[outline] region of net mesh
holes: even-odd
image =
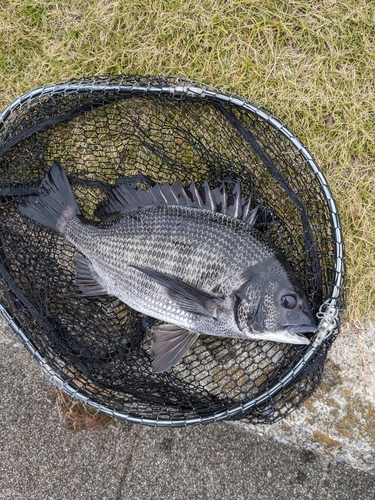
[[[49,377],[69,393],[110,414],[156,425],[169,422],[175,425],[202,422],[208,418],[244,418],[253,423],[274,421],[286,415],[310,395],[320,380],[325,356],[338,331],[338,327],[315,350],[301,371],[292,372],[311,347],[260,341],[250,341],[201,335],[178,365],[164,373],[152,375],[151,340],[156,321],[131,309],[114,297],[91,299],[80,296],[75,285],[74,247],[48,229],[22,216],[15,206],[19,197],[36,193],[40,182],[54,160],[59,161],[67,174],[82,214],[95,221],[95,208],[112,186],[131,176],[146,186],[156,183],[172,183],[178,180],[188,186],[193,179],[198,186],[207,179],[212,189],[225,181],[241,181],[241,191],[260,207],[256,227],[267,235],[286,255],[305,290],[311,309],[315,314],[334,294],[337,307],[343,308],[342,275],[337,270],[337,244],[340,228],[332,217],[332,201],[323,177],[298,140],[269,113],[244,100],[186,80],[169,78],[122,77],[74,81],[38,89],[25,95],[5,110],[0,119],[0,302],[3,312]],[[247,410],[248,401],[257,401]],[[288,383],[283,382],[289,373]]]

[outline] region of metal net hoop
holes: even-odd
[[[108,78],[95,78],[39,87],[16,99],[0,114],[0,311],[48,378],[71,396],[109,415],[136,423],[163,427],[201,424],[226,419],[246,419],[253,423],[269,423],[284,417],[310,395],[320,380],[327,351],[339,331],[339,311],[344,307],[344,251],[339,215],[326,179],[301,141],[272,113],[243,98],[187,79],[167,77],[120,76]],[[31,224],[27,227],[16,208],[18,197],[36,193],[39,182],[55,159],[62,163],[85,215],[92,218],[96,205],[116,182],[133,175],[147,182],[168,182],[178,180],[186,184],[193,179],[199,184],[207,180],[213,188],[223,181],[241,180],[244,190],[261,207],[258,227],[283,250],[304,286],[312,309],[319,319],[319,329],[309,346],[274,345],[266,342],[234,342],[229,339],[203,338],[184,363],[166,374],[154,376],[149,372],[151,322],[113,299],[93,301],[78,300],[73,284],[72,249],[49,231]]]

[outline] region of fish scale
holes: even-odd
[[[135,223],[133,214],[124,214],[111,226],[90,226],[78,219],[74,219],[68,224],[65,237],[95,265],[108,269],[122,269],[114,274],[113,280],[125,277],[124,264],[134,264],[153,268],[165,273],[171,273],[178,278],[183,279],[196,286],[204,286],[207,291],[212,283],[204,283],[202,277],[206,272],[206,266],[210,265],[209,273],[211,281],[220,280],[226,282],[226,288],[235,288],[239,283],[227,283],[227,276],[239,274],[246,268],[273,254],[272,248],[265,244],[259,251],[260,239],[252,228],[223,214],[217,214],[205,210],[197,217],[196,210],[188,207],[143,207],[138,213],[145,225]],[[176,245],[176,241],[186,244],[190,247],[188,252]],[[150,234],[148,227],[158,228]],[[206,242],[202,245],[198,245],[204,236]],[[216,265],[212,268],[212,257]],[[183,219],[183,225],[177,223]]]
[[[32,219],[53,229],[75,246],[82,255],[76,255],[76,284],[83,295],[93,297],[105,294],[115,296],[137,311],[165,322],[155,332],[153,344],[154,359],[153,366],[154,372],[162,372],[178,363],[199,334],[306,344],[310,341],[302,334],[315,332],[316,325],[303,290],[286,259],[276,247],[261,233],[253,227],[256,211],[249,211],[250,200],[241,198],[239,184],[236,184],[230,198],[224,185],[211,191],[206,182],[200,189],[192,183],[189,188],[183,188],[180,184],[155,186],[146,191],[125,184],[115,187],[108,195],[108,200],[98,206],[97,211],[104,218],[100,224],[94,224],[82,217],[66,176],[61,166],[56,161],[41,183],[38,195],[21,200],[18,207],[21,212]]]

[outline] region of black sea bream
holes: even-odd
[[[76,283],[83,295],[92,297],[106,294],[117,297],[133,309],[164,322],[155,332],[153,343],[153,369],[155,373],[162,372],[178,363],[199,334],[299,344],[308,344],[309,340],[302,334],[315,332],[316,325],[303,290],[286,259],[263,234],[253,227],[256,210],[249,211],[250,201],[242,199],[238,182],[230,196],[224,186],[211,190],[206,182],[199,190],[193,182],[187,189],[177,183],[172,186],[157,184],[147,191],[130,185],[121,185],[113,188],[106,201],[99,206],[104,219],[100,224],[88,222],[81,214],[62,167],[56,161],[39,186],[39,194],[22,199],[17,207],[23,214],[57,232],[76,247]]]

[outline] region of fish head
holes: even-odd
[[[238,328],[249,338],[259,339],[294,344],[309,344],[310,340],[303,334],[314,333],[317,329],[316,321],[310,310],[305,293],[295,277],[290,278],[287,274],[273,276],[263,272],[249,279],[236,295],[235,308],[235,316]]]

